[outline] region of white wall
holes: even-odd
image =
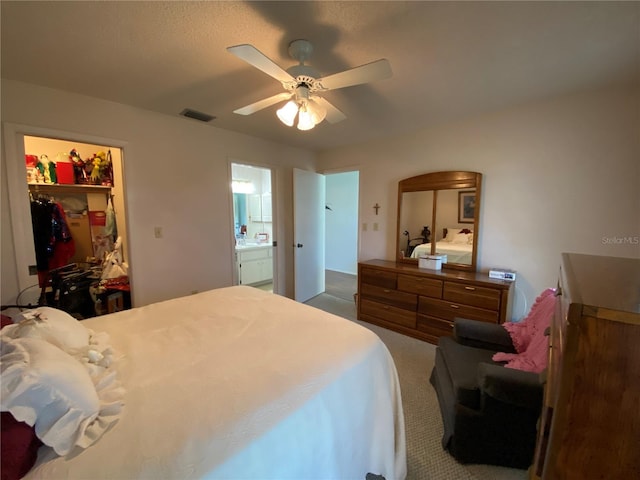
[[[318,171],[360,170],[360,223],[379,223],[380,230],[360,232],[359,259],[394,258],[398,180],[403,178],[438,170],[469,170],[484,173],[478,261],[480,270],[499,265],[518,270],[517,291],[522,292],[513,314],[518,317],[541,290],[555,284],[560,253],[564,251],[639,258],[640,246],[636,240],[640,235],[640,91],[636,88],[591,92],[525,105],[461,122],[319,154]],[[275,204],[279,245],[278,266],[286,275],[278,277],[279,290],[293,296],[293,254],[283,246],[293,244],[292,189],[292,166],[314,170],[314,153],[218,129],[186,119],[157,114],[113,103],[2,79],[2,121],[120,140],[127,144],[124,157],[134,301],[137,306],[232,283],[232,213],[229,189],[230,161],[277,166]],[[13,303],[18,290],[11,223],[26,220],[9,218],[5,152],[3,148],[1,195],[2,303]],[[154,239],[153,226],[163,226],[164,238]],[[377,217],[372,208],[377,202],[382,207]]]
[[[326,227],[325,234],[326,238],[325,243],[325,265],[326,269],[350,274],[357,275],[358,243],[358,181],[359,175],[357,171],[326,174],[326,203],[332,209],[325,211]]]
[[[583,93],[522,106],[457,123],[427,129],[396,137],[320,153],[318,165],[319,169],[336,169],[348,166],[360,168],[360,222],[380,222],[380,231],[361,231],[360,261],[375,258],[394,259],[397,198],[397,182],[404,178],[428,172],[446,170],[465,170],[481,172],[483,176],[478,265],[481,271],[498,265],[518,270],[516,303],[513,317],[520,317],[544,288],[555,286],[561,251],[627,257],[640,257],[640,91],[629,88]],[[376,217],[372,205],[381,204],[380,215]]]
[[[138,306],[207,289],[231,285],[233,260],[232,210],[230,188],[230,161],[275,166],[277,193],[274,197],[276,213],[279,220],[277,235],[279,242],[278,268],[286,274],[278,277],[278,291],[293,297],[293,253],[283,246],[292,244],[292,167],[313,170],[315,155],[311,152],[219,129],[184,118],[158,114],[119,104],[3,79],[1,84],[2,122],[70,132],[68,139],[74,139],[74,133],[116,139],[125,143],[124,166],[133,297],[134,305]],[[30,222],[30,219],[11,219],[8,206],[5,148],[2,152],[2,271],[2,303],[13,303],[17,294],[16,269],[10,222]],[[163,239],[154,238],[154,226],[163,227]]]

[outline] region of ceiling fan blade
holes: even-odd
[[[270,76],[282,82],[289,82],[295,79],[291,75],[251,45],[247,44],[243,44],[226,48],[229,52]]]
[[[284,92],[267,98],[251,104],[236,110],[234,110],[234,113],[244,115],[249,115],[268,107],[281,101],[289,99],[294,94],[289,92]]]
[[[334,124],[346,119],[346,115],[338,109],[325,99],[321,97],[317,96],[313,96],[312,99],[326,109],[326,119],[329,123]]]
[[[390,64],[387,59],[381,59],[376,61],[322,78],[319,81],[324,88],[328,90],[337,89],[365,83],[377,80],[388,78],[392,76],[392,72]]]

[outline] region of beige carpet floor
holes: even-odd
[[[435,392],[428,380],[434,362],[435,346],[428,343],[357,320],[356,308],[353,299],[347,300],[325,293],[311,299],[306,303],[315,307],[356,322],[375,332],[385,343],[395,362],[400,381],[406,429],[408,475],[406,480],[525,480],[527,476],[526,471],[486,465],[461,465],[442,448],[441,443],[443,427]]]

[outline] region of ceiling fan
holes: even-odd
[[[234,110],[235,114],[249,115],[280,102],[288,100],[277,112],[278,117],[286,126],[293,126],[297,116],[298,121],[297,128],[301,130],[309,130],[325,119],[332,124],[343,120],[347,117],[338,109],[320,95],[323,92],[366,83],[391,77],[392,73],[388,60],[382,59],[341,72],[324,77],[320,77],[319,73],[304,62],[312,55],[313,47],[309,41],[302,39],[291,42],[288,49],[290,56],[300,63],[284,70],[249,43],[226,48],[229,52],[279,81],[286,91]]]

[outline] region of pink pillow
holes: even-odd
[[[548,337],[544,333],[549,326],[554,312],[556,302],[555,289],[547,289],[539,295],[526,318],[520,322],[508,322],[502,325],[509,333],[515,348],[518,353],[514,354],[499,352],[492,357],[495,362],[506,362],[505,367],[538,373],[546,369],[548,358]]]

